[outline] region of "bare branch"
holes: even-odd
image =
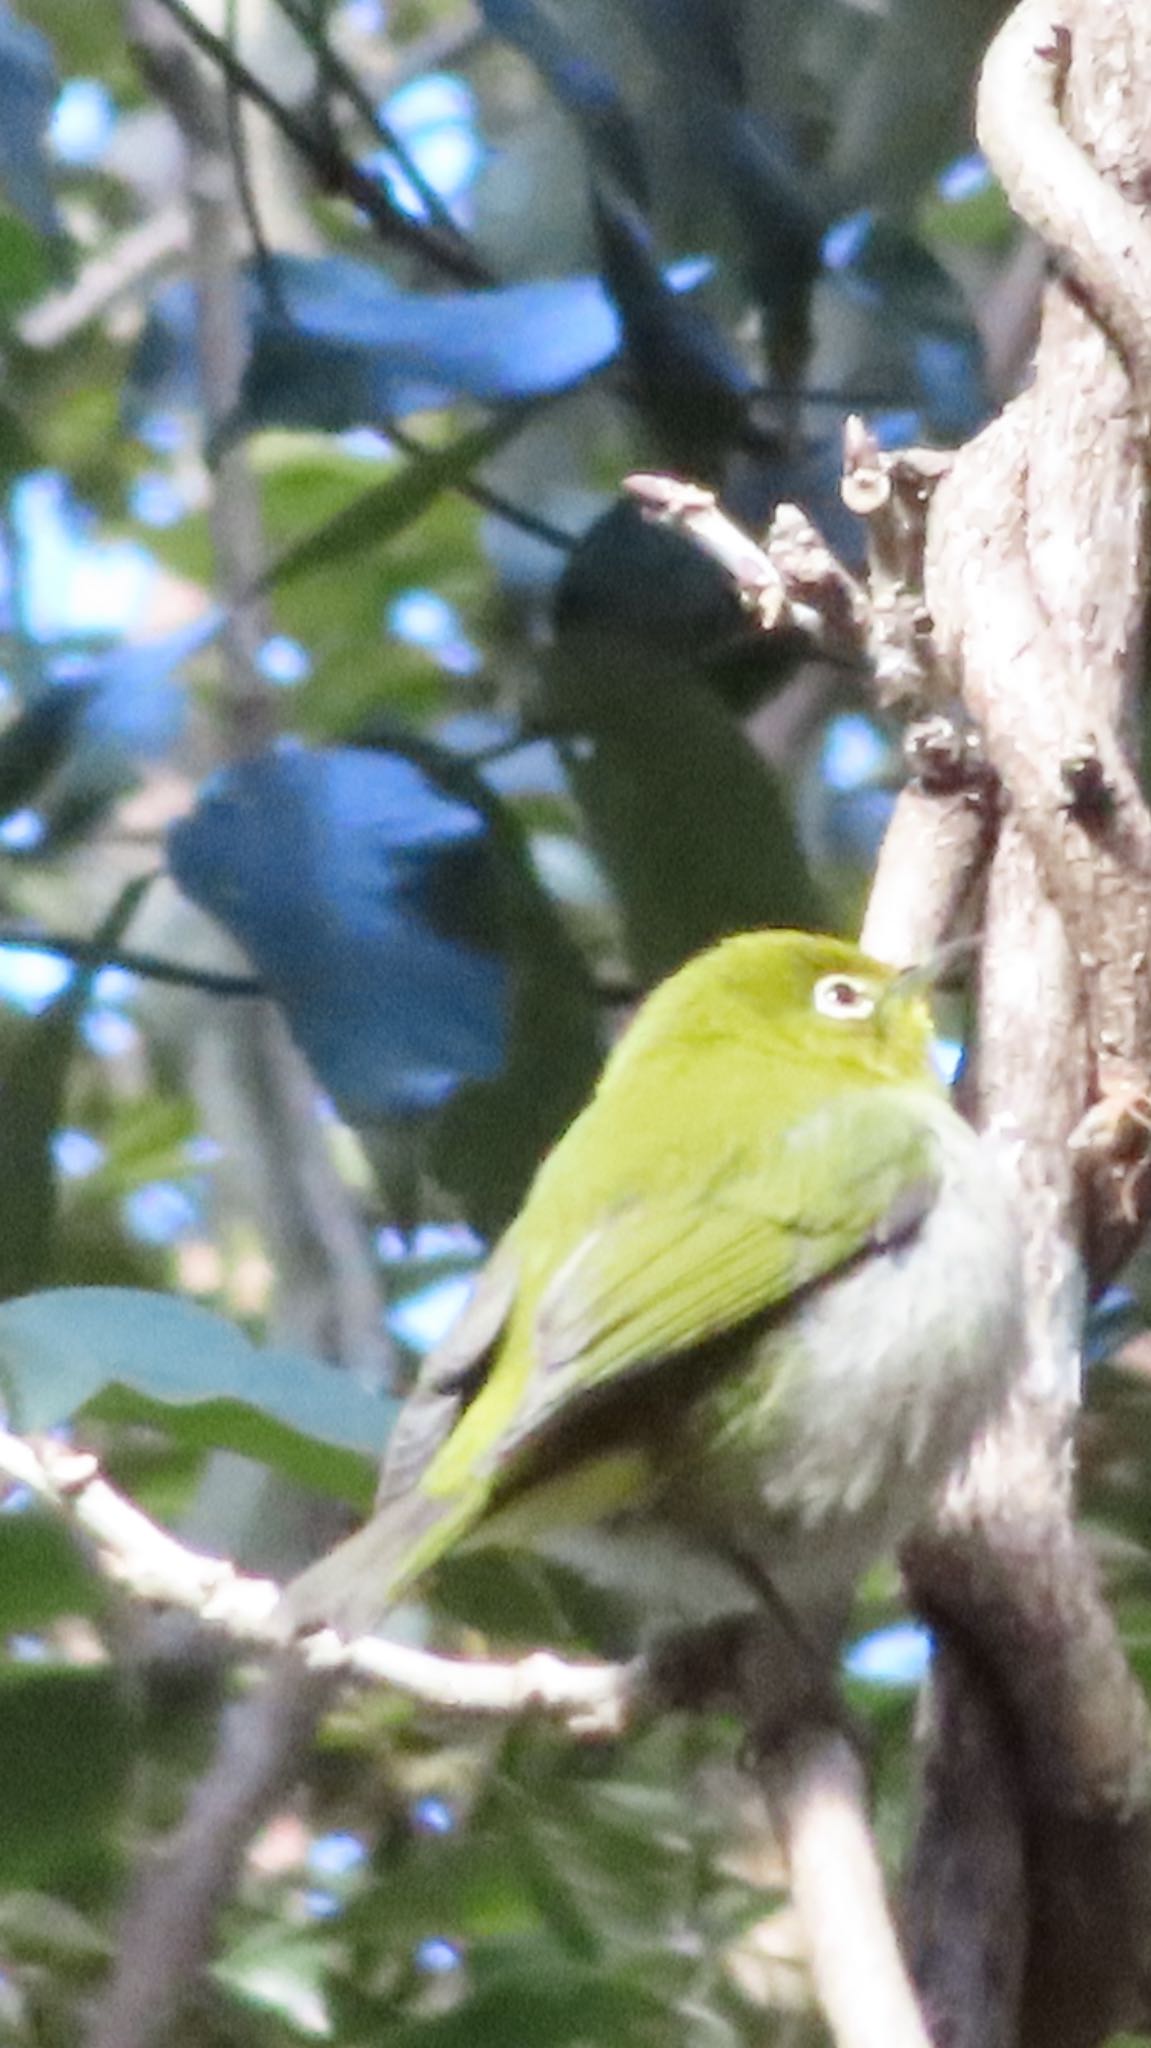
[[[1076,30],[1053,0],[1026,0],[1015,8],[990,47],[982,71],[977,107],[977,135],[1017,214],[1041,235],[1050,253],[1087,296],[1097,317],[1116,342],[1143,407],[1151,403],[1151,225],[1131,204],[1143,199],[1146,167],[1138,153],[1120,143],[1117,163],[1096,165],[1060,119],[1069,81]],[[1125,74],[1136,94],[1144,89],[1145,73],[1123,45],[1140,33],[1132,15],[1131,23],[1106,24],[1111,45],[1109,70]],[[1085,9],[1078,13],[1091,30]],[[1088,67],[1081,66],[1079,90]]]
[[[1066,277],[1048,287],[1034,385],[957,458],[930,508],[924,580],[941,656],[1004,788],[1004,813],[987,887],[974,1094],[980,1118],[1013,1131],[1026,1238],[1028,1369],[1022,1398],[949,1491],[940,1522],[906,1550],[913,1598],[953,1639],[935,1677],[937,1729],[928,1764],[912,1900],[916,1973],[933,2026],[949,2048],[1090,2048],[1116,2028],[1147,2023],[1151,1870],[1148,1713],[1072,1519],[1069,1419],[1078,1395],[1085,1248],[1098,1274],[1130,1248],[1148,1211],[1147,1132],[1141,1122],[1151,1041],[1151,831],[1131,747],[1143,662],[1147,574],[1147,408],[1151,291],[1146,179],[1151,159],[1151,18],[1141,0],[1079,0],[1053,17],[1025,0],[993,46],[980,95],[981,136],[1016,205],[1053,242]],[[1015,1787],[992,1827],[965,1825],[995,1782]],[[899,951],[897,933],[872,905],[886,951]],[[938,914],[949,884],[932,876]]]
[[[461,246],[458,230],[447,237],[438,229],[412,219],[393,203],[385,187],[334,144],[332,138],[317,132],[292,109],[282,104],[260,79],[184,0],[155,0],[182,32],[251,103],[259,107],[310,167],[322,190],[342,193],[367,215],[381,236],[424,257],[463,283],[475,285],[490,282],[487,272],[467,247]]]
[[[273,695],[258,665],[258,654],[270,631],[266,603],[252,596],[265,560],[258,490],[245,449],[238,444],[217,455],[214,448],[239,399],[249,344],[238,273],[239,219],[223,101],[218,88],[160,0],[129,0],[128,21],[138,60],[177,124],[185,152],[193,279],[196,287],[198,364],[204,412],[204,438],[214,475],[209,508],[217,576],[228,613],[223,635],[225,682],[220,709],[232,754],[259,752],[275,735],[277,724]]]
[[[274,1580],[240,1572],[230,1561],[192,1550],[161,1528],[103,1478],[95,1458],[48,1441],[35,1445],[0,1429],[0,1473],[67,1518],[87,1542],[103,1575],[135,1600],[189,1613],[240,1648],[267,1653],[286,1647],[277,1614],[282,1588]],[[510,1663],[445,1658],[373,1635],[348,1644],[330,1631],[317,1631],[294,1646],[301,1665],[311,1673],[387,1685],[438,1710],[470,1716],[517,1717],[531,1711],[557,1717],[581,1735],[618,1733],[634,1712],[642,1691],[642,1665],[571,1664],[551,1655],[535,1655]]]
[[[332,1681],[302,1668],[296,1660],[285,1660],[254,1697],[240,1699],[226,1710],[220,1743],[211,1767],[198,1783],[182,1822],[139,1871],[126,1917],[135,1934],[128,1965],[118,1970],[95,2012],[84,2048],[146,2048],[149,2043],[169,2040],[211,1944],[220,1897],[235,1888],[248,1842],[276,1805],[286,1779],[304,1760]]]
[[[785,1852],[794,1902],[803,1932],[817,1994],[838,2048],[930,2048],[930,2039],[904,1967],[886,1903],[882,1876],[868,1822],[865,1781],[859,1762],[841,1733],[816,1729],[795,1736],[761,1765],[760,1773],[771,1814]]]
[[[185,208],[178,204],[168,206],[123,232],[82,267],[68,288],[51,292],[18,316],[14,324],[16,334],[25,347],[46,351],[62,345],[86,325],[99,318],[124,295],[137,291],[188,248],[189,232]]]
[[[813,652],[856,666],[865,657],[863,630],[867,615],[866,597],[798,506],[780,505],[766,539],[758,543],[721,509],[713,491],[672,477],[637,473],[624,479],[624,487],[654,523],[665,524],[689,537],[731,577],[744,608],[764,633],[796,627],[810,638]]]

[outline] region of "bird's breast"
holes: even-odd
[[[822,1522],[879,1514],[888,1540],[895,1542],[1006,1398],[1022,1355],[1019,1229],[1007,1178],[990,1145],[942,1105],[937,1127],[942,1169],[939,1195],[915,1231],[901,1242],[876,1250],[808,1295],[792,1317],[766,1334],[746,1390],[756,1408],[752,1431],[757,1446],[759,1492],[768,1509],[809,1530]]]

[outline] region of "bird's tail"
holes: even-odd
[[[285,1588],[276,1616],[286,1636],[329,1626],[347,1641],[375,1630],[453,1538],[457,1519],[445,1502],[414,1491],[378,1510],[365,1526],[311,1566]]]

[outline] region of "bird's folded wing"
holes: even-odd
[[[937,1197],[941,1169],[938,1144],[918,1105],[885,1091],[859,1090],[773,1133],[753,1134],[709,1176],[697,1176],[689,1194],[670,1190],[640,1194],[596,1225],[565,1260],[542,1295],[536,1320],[531,1377],[500,1448],[502,1461],[537,1441],[560,1411],[570,1420],[583,1399],[601,1400],[609,1387],[645,1365],[692,1349],[790,1303],[812,1285],[861,1256],[890,1247],[914,1233]]]

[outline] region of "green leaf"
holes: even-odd
[[[136,878],[123,891],[95,935],[91,959],[76,970],[62,994],[36,1019],[21,1026],[0,1077],[0,1102],[3,1106],[4,1145],[0,1150],[0,1300],[19,1295],[39,1284],[51,1270],[57,1201],[50,1141],[61,1120],[63,1096],[73,1056],[79,1021],[105,953],[114,950],[153,877]]]
[[[668,2048],[681,2034],[675,2017],[660,2000],[640,1988],[589,1970],[551,1967],[494,1981],[450,2011],[396,2025],[390,2036],[392,2048],[506,2048],[510,2041],[531,2041],[534,2048],[617,2048],[625,2040],[631,2048]]]
[[[633,642],[587,630],[554,649],[545,680],[545,720],[571,742],[565,764],[593,846],[620,901],[631,964],[645,984],[671,971],[691,954],[731,932],[767,925],[821,926],[823,908],[804,859],[787,801],[778,779],[694,669],[658,648],[649,653]]]
[[[242,1935],[211,1968],[214,1980],[252,2011],[273,2017],[289,2030],[291,2038],[330,2040],[323,1994],[324,1981],[332,1961],[334,1943],[327,1931],[302,1931],[274,1918]]]
[[[96,1613],[103,1604],[100,1583],[68,1529],[53,1514],[33,1508],[24,1512],[0,1514],[0,1636],[31,1632],[62,1616]]]
[[[187,1301],[142,1290],[97,1287],[49,1290],[0,1305],[0,1370],[15,1428],[39,1431],[82,1413],[99,1418],[152,1423],[188,1447],[234,1450],[286,1474],[298,1482],[363,1507],[370,1503],[374,1468],[397,1404],[371,1396],[338,1370],[303,1354],[256,1348],[231,1322]]]
[[[5,1763],[0,1778],[0,1882],[6,1886],[34,1883],[89,1860],[99,1845],[97,1838],[112,1824],[135,1749],[119,1677],[109,1666],[10,1664],[0,1670],[0,1751]]]
[[[109,1953],[109,1940],[91,1921],[63,1900],[42,1892],[19,1891],[0,1898],[0,1950],[9,1962],[43,1963],[56,1970],[85,1974],[102,1967]]]
[[[271,564],[254,585],[253,595],[264,592],[309,571],[326,566],[392,538],[418,519],[442,492],[463,482],[477,465],[509,441],[523,428],[528,409],[516,408],[463,435],[444,448],[425,453],[356,498],[352,503],[293,544]]]
[[[409,738],[405,750],[433,765],[443,788],[464,798],[485,816],[499,876],[506,955],[513,969],[509,1053],[500,1075],[462,1087],[437,1120],[431,1150],[434,1174],[459,1197],[471,1222],[494,1238],[515,1215],[536,1165],[589,1096],[602,1061],[597,1006],[584,958],[536,874],[523,826],[510,807],[492,794],[472,764]]]
[[[538,1825],[540,1817],[530,1801],[508,1777],[495,1783],[490,1804],[498,1824],[502,1823],[505,1850],[541,1917],[559,1945],[574,1962],[592,1964],[602,1959],[604,1945],[593,1916],[586,1911],[577,1886],[570,1882],[570,1865],[552,1853],[556,1845]]]

